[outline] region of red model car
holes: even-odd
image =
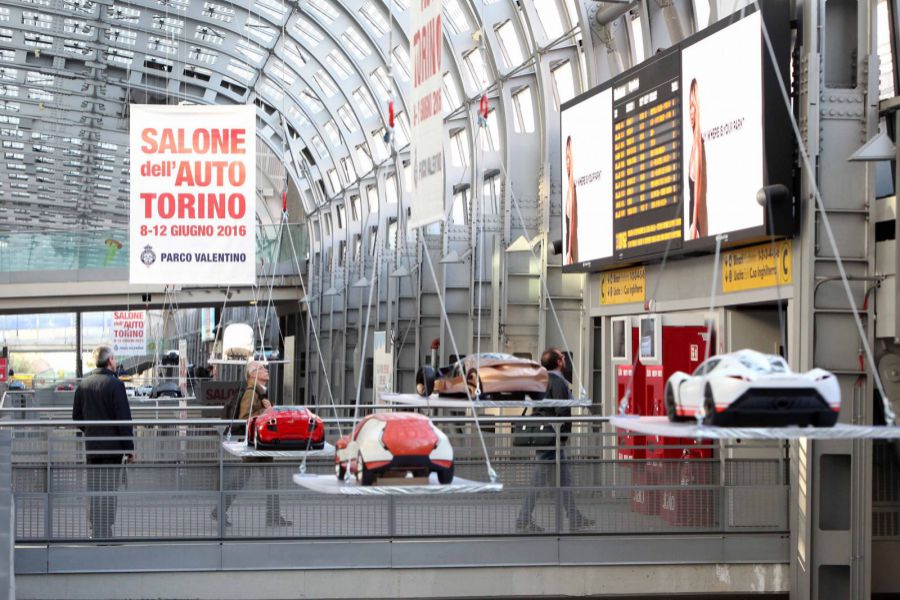
[[[255,417],[251,418],[247,430],[247,444],[259,449],[295,450],[320,449],[324,448],[324,425],[322,419],[307,409],[300,407],[279,406],[270,408]]]
[[[388,474],[403,475],[410,473],[427,478],[431,472],[436,472],[440,484],[450,484],[454,476],[453,449],[446,435],[434,426],[428,417],[414,413],[380,413],[367,416],[357,425],[350,436],[344,436],[336,443],[336,472],[338,479],[343,480],[348,469],[362,485],[372,485],[378,477]]]

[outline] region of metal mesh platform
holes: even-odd
[[[301,459],[305,457],[329,457],[335,455],[335,447],[327,441],[322,449],[305,451],[301,450],[257,450],[252,447],[247,445],[244,441],[223,441],[222,446],[225,451],[234,456],[241,458],[261,458],[265,457],[283,459]]]
[[[758,439],[762,440],[811,439],[900,439],[900,427],[856,425],[839,423],[832,427],[803,427],[797,426],[775,427],[725,427],[701,425],[694,423],[673,423],[666,417],[647,417],[617,416],[610,419],[610,423],[615,427],[643,434],[676,438],[713,439]]]
[[[445,485],[438,483],[436,473],[431,473],[427,485],[383,485],[363,486],[353,479],[339,481],[335,475],[294,474],[293,480],[296,484],[309,490],[325,494],[337,494],[358,496],[413,495],[451,494],[470,493],[499,492],[503,489],[503,483],[486,483],[455,477],[452,483]]]
[[[467,409],[473,406],[477,408],[515,408],[544,407],[553,408],[590,406],[592,402],[589,398],[576,399],[512,400],[475,400],[447,398],[436,395],[425,397],[415,394],[384,393],[379,396],[381,401],[389,405],[399,405],[432,408],[458,408]]]

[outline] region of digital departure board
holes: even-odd
[[[616,256],[631,257],[665,249],[666,244],[679,248],[682,237],[681,192],[681,122],[680,81],[673,73],[678,73],[679,54],[672,54],[637,73],[613,88],[613,167],[612,171],[614,252]]]
[[[670,254],[706,251],[714,247],[716,237],[726,233],[725,245],[753,242],[765,236],[765,214],[755,197],[760,188],[777,182],[791,187],[792,144],[787,112],[775,81],[776,68],[787,78],[789,35],[784,0],[763,3],[761,13],[749,7],[561,106],[560,166],[562,202],[563,265],[568,272],[610,268]],[[780,64],[772,65],[762,41],[763,18],[767,24]]]

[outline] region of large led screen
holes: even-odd
[[[561,106],[560,161],[564,266],[570,272],[614,267],[666,255],[713,249],[718,234],[728,234],[726,245],[753,242],[765,236],[764,210],[756,201],[757,192],[765,185],[780,183],[790,187],[791,145],[784,102],[778,102],[775,70],[762,44],[762,23],[765,18],[779,61],[778,70],[786,74],[789,31],[781,12],[786,3],[775,1],[764,4],[762,14],[749,7]]]
[[[612,147],[609,143],[612,131],[612,122],[600,116],[611,114],[612,90],[605,90],[563,113],[561,123],[563,132],[561,154],[563,161],[562,197],[563,201],[563,253],[566,265],[578,262],[580,256],[593,257],[611,257],[613,235],[612,220],[613,216],[606,203],[602,201],[612,183]]]
[[[755,13],[732,25],[683,49],[681,55],[683,116],[682,120],[683,158],[683,214],[684,240],[688,241],[764,225],[764,210],[756,201],[757,191],[764,185],[763,168],[762,70],[761,21],[759,13]]]

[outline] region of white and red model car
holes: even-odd
[[[343,436],[336,444],[336,472],[339,480],[343,480],[348,470],[364,486],[373,485],[377,478],[388,474],[405,475],[411,473],[415,476],[428,477],[431,472],[436,472],[440,484],[451,484],[454,474],[453,449],[446,435],[434,426],[428,417],[414,413],[387,412],[370,415],[362,419],[349,436]]]
[[[679,371],[671,375],[666,384],[665,399],[669,420],[676,421],[699,417],[707,424],[723,425],[768,426],[801,425],[833,426],[838,418],[841,402],[841,393],[837,379],[831,372],[816,368],[804,373],[793,373],[783,358],[750,350],[741,350],[733,353],[711,357],[699,365],[692,375]]]

